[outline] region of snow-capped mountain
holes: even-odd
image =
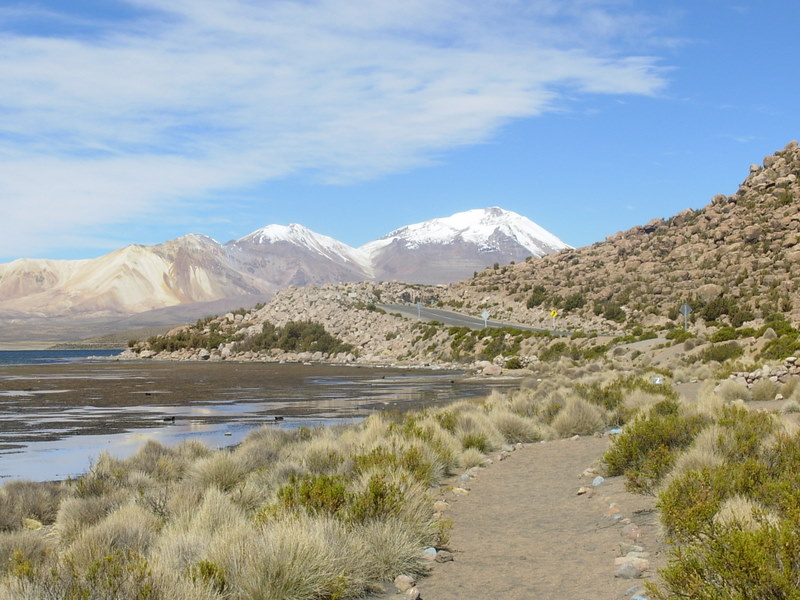
[[[476,271],[498,262],[502,264],[522,260],[529,256],[537,257],[570,247],[555,236],[524,216],[496,207],[466,211],[445,217],[406,226],[360,248],[369,257],[376,280],[399,280],[416,283],[448,283],[469,277]]]
[[[253,298],[267,299],[278,289],[289,285],[319,285],[327,283],[370,280],[399,280],[411,283],[447,283],[472,276],[473,272],[498,262],[503,264],[549,253],[569,246],[531,221],[515,213],[497,207],[470,211],[401,228],[358,249],[298,225],[269,225],[239,239],[222,244],[206,236],[191,234],[153,246],[132,245],[95,259],[71,261],[23,259],[0,265],[0,322],[26,318],[123,316],[174,308],[170,315],[191,314],[203,303],[254,304]]]
[[[299,224],[284,225],[269,225],[246,236],[225,245],[228,254],[234,264],[251,274],[268,280],[282,287],[288,285],[316,285],[331,282],[358,281],[371,278],[371,267],[367,256],[362,252],[330,237],[319,234]]]

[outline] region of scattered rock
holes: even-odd
[[[416,580],[412,577],[405,574],[401,574],[396,576],[394,580],[394,585],[398,592],[405,592],[413,588],[416,584]]]
[[[449,562],[454,560],[453,554],[451,552],[444,550],[439,550],[436,554],[436,562],[439,563]]]
[[[637,525],[633,523],[629,523],[623,527],[621,531],[621,535],[625,538],[634,541],[638,541],[643,536],[643,532]]]
[[[422,559],[433,561],[437,558],[437,552],[436,548],[432,547],[428,547],[422,551]]]
[[[634,566],[638,571],[642,572],[650,568],[650,564],[648,559],[631,556],[626,556],[624,557],[620,557],[615,559],[615,566],[619,566],[630,565]]]
[[[626,563],[619,567],[614,573],[614,577],[618,578],[629,579],[640,578],[642,575],[642,571],[635,566],[629,563]]]
[[[456,495],[460,495],[465,496],[470,494],[469,490],[460,487],[456,487],[452,489],[452,493]]]
[[[448,510],[450,508],[450,504],[447,502],[442,500],[438,500],[434,503],[433,507],[434,511],[441,512]]]
[[[419,591],[416,587],[412,587],[405,592],[405,598],[412,600],[421,600],[421,595]]]

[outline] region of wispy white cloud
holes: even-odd
[[[88,15],[55,15],[81,23],[80,32],[33,35],[11,27],[26,14],[0,15],[0,197],[4,217],[0,226],[0,257],[73,243],[76,232],[166,211],[186,199],[207,200],[217,191],[299,173],[337,183],[372,178],[426,164],[450,148],[485,141],[505,123],[559,108],[565,94],[654,94],[666,83],[655,58],[633,54],[628,45],[642,22],[615,7],[617,3],[592,0],[556,1],[368,0],[255,2],[251,0],[126,0],[137,12],[136,18],[92,20]]]

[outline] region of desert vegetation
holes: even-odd
[[[616,409],[644,390],[665,402],[674,395],[667,384],[651,391],[646,380],[627,375],[622,381],[601,373],[582,373],[583,387],[579,395],[566,378],[527,382],[520,390],[506,395],[494,393],[482,401],[462,401],[441,408],[403,414],[375,414],[357,425],[288,430],[266,427],[253,431],[236,449],[212,450],[192,440],[171,448],[150,441],[128,460],[101,454],[86,475],[60,484],[10,483],[0,489],[0,598],[140,599],[159,598],[242,598],[331,599],[360,597],[400,573],[418,575],[427,571],[422,549],[447,547],[449,524],[445,514],[433,511],[437,492],[446,476],[485,465],[489,454],[515,444],[597,432],[628,418],[630,412]]]
[[[625,474],[629,490],[656,495],[664,533],[672,548],[669,565],[660,572],[659,583],[648,583],[649,593],[660,600],[690,598],[703,600],[796,598],[800,579],[796,566],[800,561],[800,547],[796,539],[800,513],[797,492],[800,465],[800,429],[789,411],[768,412],[748,409],[746,399],[770,399],[780,387],[768,380],[750,390],[729,381],[715,389],[705,385],[696,404],[665,399],[640,412],[619,435],[603,459],[609,474]],[[795,393],[797,380],[790,380],[781,387],[791,398]]]

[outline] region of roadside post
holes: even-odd
[[[692,312],[692,308],[685,302],[680,308],[680,312],[684,317],[684,330],[686,331],[688,328],[688,315]]]
[[[550,311],[550,315],[552,319],[552,325],[551,330],[555,330],[556,323],[556,319],[558,316],[558,312],[554,309]]]
[[[488,319],[490,316],[490,312],[486,310],[484,310],[481,314],[482,319],[483,317],[484,323],[484,328],[488,328]]]

